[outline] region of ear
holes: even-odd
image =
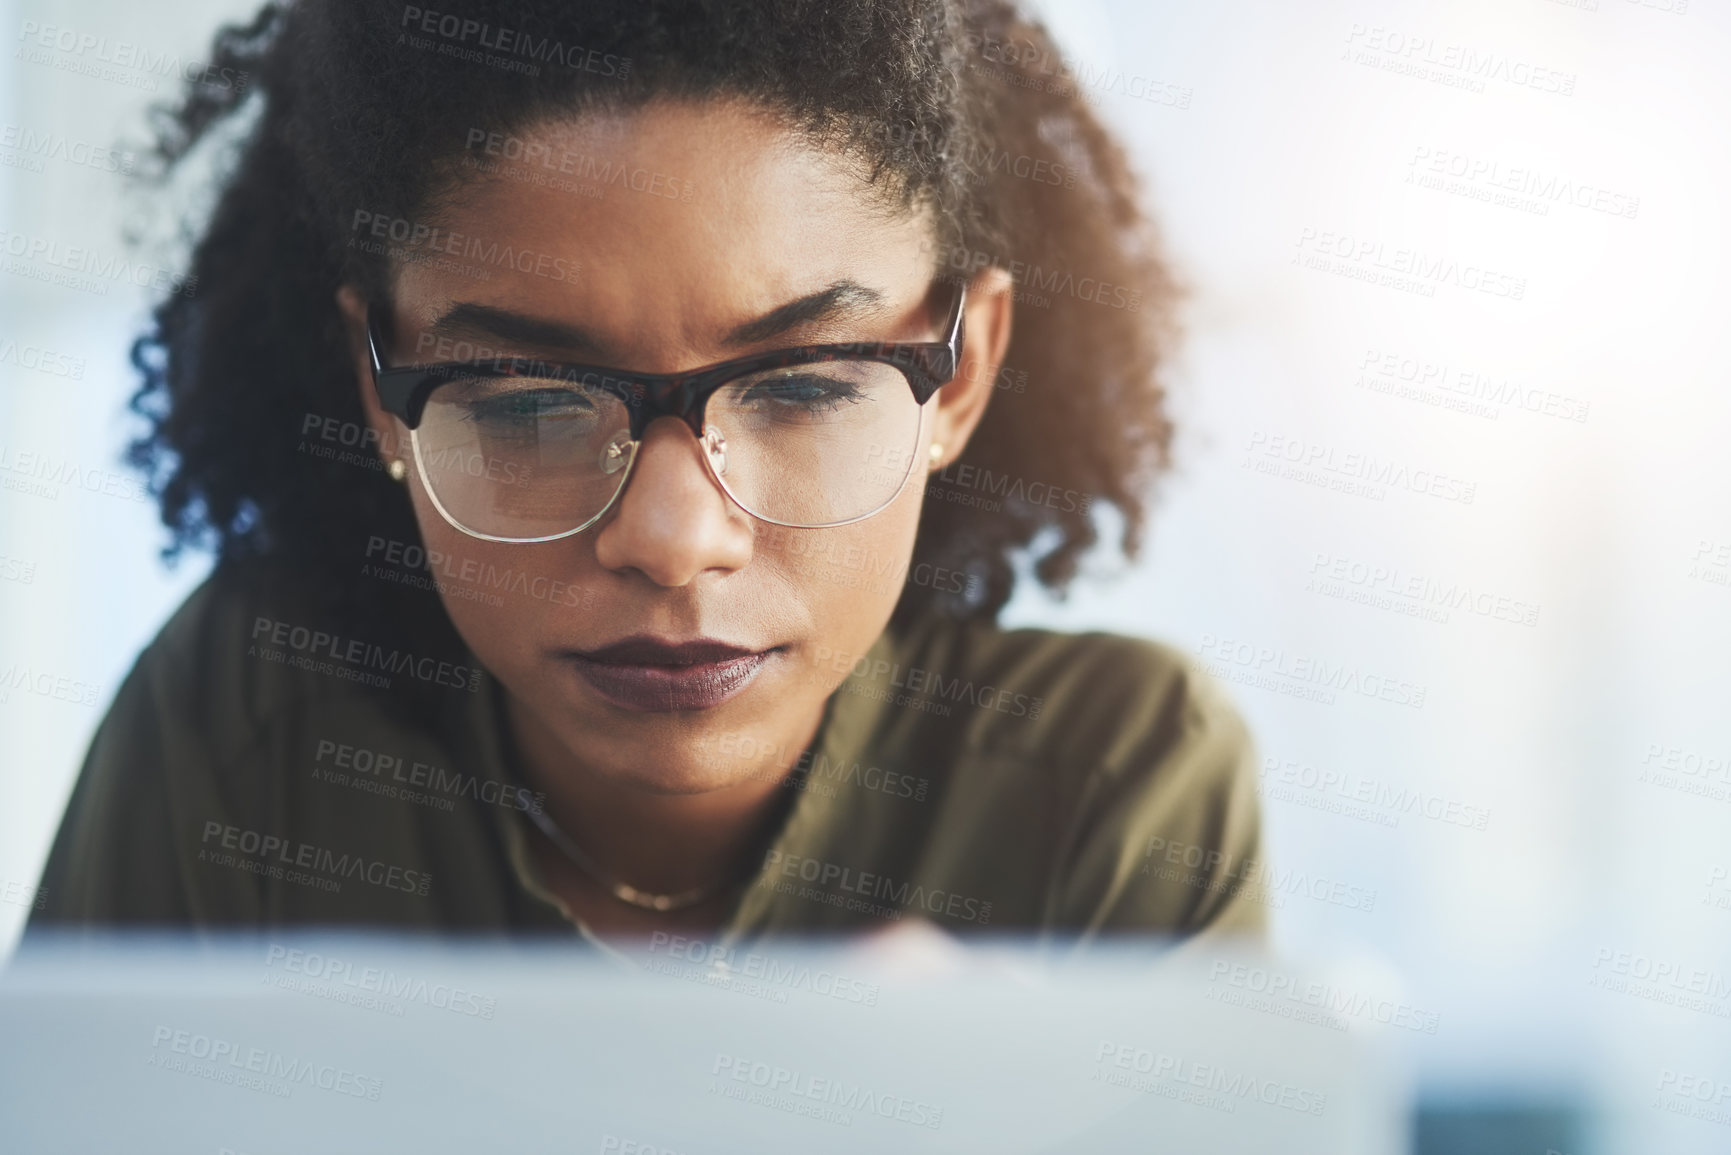
[[[992,267],[980,271],[969,284],[964,313],[964,348],[956,376],[939,390],[934,408],[930,443],[942,449],[930,455],[928,468],[936,472],[958,458],[983,416],[995,390],[995,382],[1011,337],[1013,309],[1013,280],[1008,270]]]
[[[336,294],[337,304],[342,315],[363,410],[369,427],[376,433],[380,456],[388,464],[395,459],[407,460],[409,440],[407,430],[399,420],[381,408],[374,385],[366,322],[367,303],[358,286],[345,283]]]

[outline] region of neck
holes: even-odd
[[[507,720],[523,772],[532,788],[545,794],[544,811],[579,847],[614,879],[646,891],[669,894],[741,877],[750,869],[749,856],[761,854],[773,824],[780,819],[790,798],[780,785],[792,768],[772,774],[754,773],[742,780],[703,791],[670,793],[606,773],[588,763],[582,752],[507,692]],[[800,730],[799,742],[782,748],[805,749],[815,734],[822,710]]]

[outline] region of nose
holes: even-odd
[[[703,462],[703,448],[684,423],[675,418],[659,418],[648,425],[623,494],[600,527],[594,542],[598,561],[612,571],[635,569],[662,587],[680,587],[707,571],[734,572],[750,562],[754,535],[750,517],[721,490]]]

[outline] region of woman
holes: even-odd
[[[610,2],[405,6],[394,0],[299,0],[218,35],[212,61],[246,82],[195,88],[162,124],[157,154],[170,169],[230,121],[242,144],[192,258],[197,291],[167,301],[134,353],[153,430],[133,451],[155,482],[176,546],[214,543],[220,564],[139,659],[97,734],[51,855],[37,922],[257,927],[296,924],[606,936],[856,931],[920,918],[953,933],[1255,930],[1259,825],[1251,744],[1233,708],[1171,649],[1141,640],[996,628],[1018,573],[1059,591],[1096,540],[1095,505],[1114,506],[1132,555],[1169,438],[1157,372],[1173,295],[1125,164],[1042,30],[1002,0],[861,0],[849,4]]]

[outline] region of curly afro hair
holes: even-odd
[[[1120,550],[1134,557],[1172,438],[1160,376],[1177,294],[1123,151],[1099,121],[1044,29],[1003,0],[442,0],[437,13],[391,0],[291,0],[215,35],[210,68],[175,106],[157,109],[151,171],[162,180],[218,125],[232,120],[243,138],[192,254],[190,293],[167,298],[132,351],[143,380],[132,407],[151,422],[128,456],[147,475],[173,537],[164,554],[213,546],[222,562],[260,561],[325,582],[335,605],[373,616],[405,591],[353,577],[368,538],[420,541],[406,493],[369,460],[360,465],[306,453],[301,441],[309,420],[365,428],[335,293],[346,282],[378,294],[389,281],[388,257],[348,244],[355,209],[416,220],[462,177],[467,134],[477,125],[500,133],[588,109],[626,110],[657,98],[746,98],[823,144],[862,158],[885,193],[931,209],[935,271],[958,277],[989,263],[1010,269],[1018,287],[1014,332],[996,399],[950,476],[971,478],[969,502],[927,497],[913,559],[972,574],[965,595],[908,584],[897,617],[935,610],[993,621],[1012,593],[1022,550],[1037,581],[1060,594],[1098,538],[1092,506],[1111,505],[1120,513]]]

